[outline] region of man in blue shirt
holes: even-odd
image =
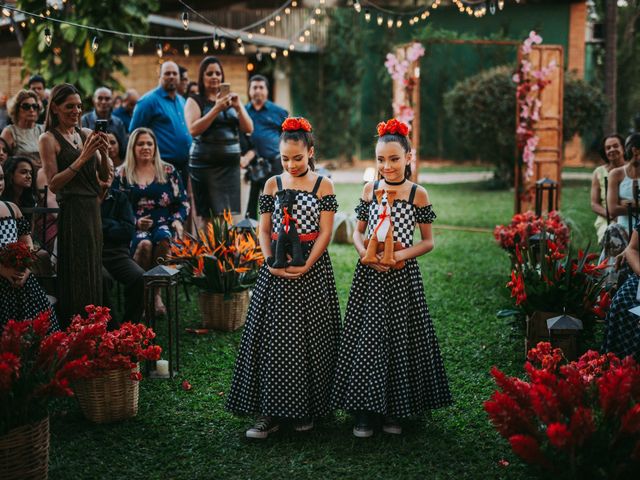
[[[139,98],[139,93],[134,89],[128,89],[125,93],[122,101],[122,105],[113,111],[113,116],[118,117],[123,123],[125,127],[126,131],[129,131],[130,124],[135,106]]]
[[[185,99],[178,95],[179,71],[176,63],[169,61],[162,64],[160,72],[159,87],[147,93],[140,99],[135,108],[129,129],[130,133],[138,127],[146,127],[151,129],[157,138],[161,159],[171,164],[181,173],[183,181],[188,181],[188,158],[192,139],[187,127],[184,114]]]
[[[82,127],[94,130],[97,119],[108,120],[108,131],[115,135],[119,144],[119,155],[123,160],[126,153],[128,134],[122,121],[117,117],[112,114],[112,108],[113,100],[112,91],[106,87],[100,87],[95,90],[93,97],[94,110],[83,115],[81,121]]]
[[[255,75],[250,79],[249,90],[250,103],[246,104],[246,109],[253,122],[254,128],[251,138],[257,156],[252,159],[251,163],[258,162],[260,158],[268,161],[271,167],[269,176],[282,174],[282,167],[279,154],[279,143],[281,131],[281,125],[288,116],[288,111],[268,100],[269,84],[267,78],[261,75]],[[267,178],[257,182],[252,181],[248,204],[247,211],[252,218],[256,218],[257,202]],[[248,162],[241,167],[255,167]]]

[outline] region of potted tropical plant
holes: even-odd
[[[66,343],[67,335],[61,331],[48,335],[50,324],[49,312],[44,312],[32,320],[20,321],[9,320],[5,326],[0,337],[0,475],[3,479],[48,478],[49,428],[48,405],[52,397],[74,395],[70,383],[87,375],[86,358],[82,356],[76,359],[69,359]]]
[[[254,231],[235,228],[231,214],[226,211],[223,217],[215,217],[205,228],[199,229],[196,237],[186,236],[182,239],[175,239],[171,247],[170,262],[182,264],[190,282],[199,288],[199,303],[203,318],[203,327],[226,331],[234,331],[244,324],[249,298],[248,291],[255,283],[260,268],[265,261]]]

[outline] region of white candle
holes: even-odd
[[[169,362],[166,360],[158,360],[156,363],[156,373],[159,375],[164,375],[168,376],[169,374]]]

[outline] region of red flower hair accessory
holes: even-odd
[[[308,120],[302,117],[289,117],[283,122],[281,128],[283,132],[288,131],[295,131],[302,130],[306,132],[312,132],[312,127]]]
[[[379,137],[388,134],[394,134],[403,136],[407,136],[409,132],[409,128],[408,125],[394,118],[393,118],[385,122],[380,122],[377,126],[377,132]]]

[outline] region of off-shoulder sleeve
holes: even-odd
[[[368,222],[369,218],[369,211],[371,203],[370,201],[366,201],[360,198],[359,204],[355,208],[356,216],[357,220],[361,221]]]
[[[415,215],[417,223],[426,223],[431,224],[437,218],[435,212],[433,212],[431,204],[423,207],[415,207]]]
[[[274,212],[275,208],[275,202],[274,197],[270,195],[263,194],[259,196],[259,213],[261,214],[266,213],[270,213]]]
[[[337,212],[338,208],[338,205],[335,194],[329,194],[331,195],[326,195],[321,198],[319,204],[319,211],[330,211]]]
[[[30,222],[27,218],[23,217],[16,220],[17,224],[17,226],[18,236],[29,235],[31,232],[31,226]]]

